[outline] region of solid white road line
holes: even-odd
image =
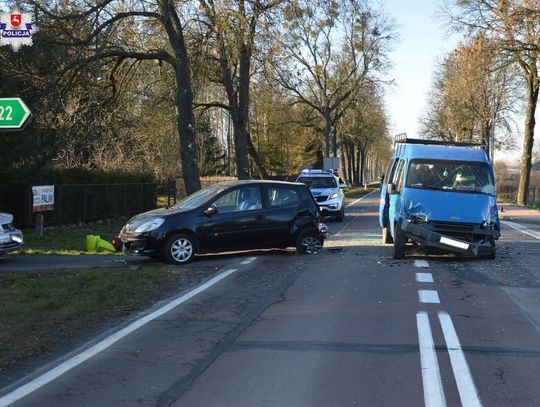
[[[418,291],[419,301],[422,303],[436,303],[436,304],[440,303],[440,298],[439,300],[438,292],[434,290],[420,290]]]
[[[245,265],[249,264],[256,260],[258,258],[256,257],[251,257],[241,262],[240,264]]]
[[[462,349],[452,321],[448,313],[441,311],[438,314],[449,355],[453,372],[457,385],[462,405],[465,407],[481,407],[482,405],[464,354]]]
[[[508,221],[501,221],[501,223],[520,232],[540,240],[540,232],[532,230],[533,229],[528,228],[523,225],[514,222]]]
[[[420,268],[428,268],[430,267],[428,261],[424,260],[414,260],[414,266]]]
[[[49,371],[25,384],[0,398],[0,407],[4,407],[9,405],[44,386],[60,376],[104,350],[123,338],[155,319],[163,315],[183,303],[216,284],[220,281],[237,271],[237,269],[230,269],[219,274],[193,290],[170,302],[161,308],[144,317],[133,322],[128,326],[113,334],[88,349],[64,362]]]
[[[419,344],[421,368],[424,394],[425,407],[446,407],[446,402],[438,362],[428,316],[427,312],[420,310],[416,315]]]
[[[377,192],[380,192],[380,189],[377,189],[363,196],[351,203],[347,205],[346,204],[346,208],[352,206],[358,202]]]
[[[434,282],[433,277],[431,273],[416,273],[416,280],[417,282],[426,283],[432,283]]]

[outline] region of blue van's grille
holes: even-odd
[[[471,223],[446,222],[430,222],[437,231],[446,231],[465,232],[472,232],[478,225]]]
[[[328,198],[328,196],[320,195],[321,196],[316,196],[315,198],[316,202],[325,202]]]

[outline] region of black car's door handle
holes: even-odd
[[[256,221],[257,220],[261,220],[265,219],[265,216],[263,215],[259,215],[255,216]]]

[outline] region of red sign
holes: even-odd
[[[17,27],[21,25],[22,19],[22,15],[20,14],[10,14],[10,20],[11,24],[13,27]]]

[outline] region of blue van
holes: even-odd
[[[450,252],[488,258],[495,258],[495,241],[500,237],[500,231],[493,168],[482,146],[478,144],[415,139],[408,138],[404,135],[398,135],[395,140],[394,153],[382,184],[379,214],[379,223],[382,228],[384,243],[393,243],[393,257],[397,259],[405,256],[409,242]]]

